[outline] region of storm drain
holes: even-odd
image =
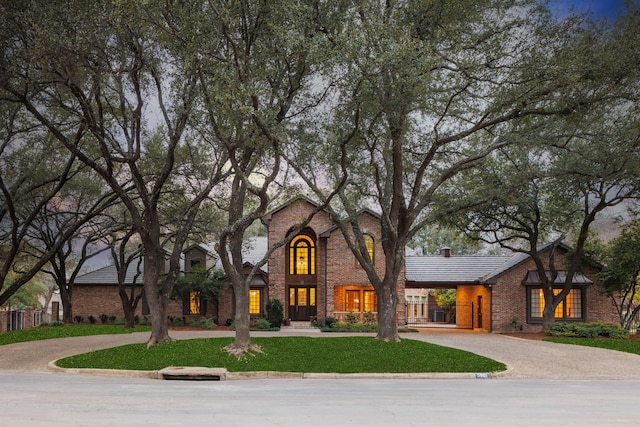
[[[159,371],[160,378],[164,380],[202,381],[221,381],[226,380],[227,369],[222,368],[189,367],[168,367]]]

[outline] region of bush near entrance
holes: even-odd
[[[569,337],[592,338],[601,338],[624,339],[629,338],[629,332],[617,324],[598,322],[585,323],[579,322],[572,323],[568,322],[554,322],[546,332],[549,335],[556,337]]]

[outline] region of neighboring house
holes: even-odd
[[[541,329],[541,315],[544,305],[533,261],[523,254],[507,256],[451,256],[449,249],[443,249],[441,256],[407,256],[405,268],[396,285],[399,298],[397,320],[399,325],[427,326],[448,323],[455,327],[497,332],[508,332],[514,329],[533,332]],[[326,212],[320,211],[290,243],[273,252],[268,262],[253,279],[249,294],[250,314],[255,318],[265,315],[266,300],[273,298],[282,301],[286,320],[324,322],[329,317],[344,319],[347,315],[360,317],[378,311],[376,294],[365,273],[348,247],[345,240]],[[74,290],[74,314],[81,316],[122,315],[113,267],[106,267],[77,278]],[[595,270],[591,267],[575,277],[572,291],[556,311],[556,317],[567,320],[616,322],[617,316],[610,300],[599,294],[593,280]],[[268,230],[268,236],[250,239],[245,249],[245,267],[247,271],[266,253],[269,246],[282,241],[295,225],[304,220],[318,205],[310,199],[298,197],[265,215],[263,222]],[[198,294],[191,294],[188,301],[172,302],[167,315],[189,319],[202,316],[214,318],[219,325],[232,321],[234,310],[233,289],[227,285],[216,301],[201,301]],[[384,270],[384,254],[380,243],[379,220],[376,213],[367,210],[360,213],[360,221],[374,265],[382,276]],[[193,245],[184,251],[184,270],[202,267],[210,268],[218,264],[217,253],[213,245]],[[456,289],[456,312],[447,317],[429,296],[429,289]],[[558,265],[567,248],[561,247],[556,257]],[[145,303],[138,310],[140,315],[147,315]]]

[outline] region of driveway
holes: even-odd
[[[505,363],[509,370],[496,376],[500,378],[567,379],[631,379],[640,380],[640,356],[621,352],[579,346],[558,344],[517,338],[495,334],[460,332],[438,332],[403,333],[402,338],[419,340],[472,352]],[[64,338],[0,346],[0,370],[9,371],[47,371],[49,362],[61,358],[81,353],[133,343],[145,343],[149,336],[148,331],[130,334]],[[182,339],[233,336],[233,332],[225,331],[171,331],[171,336],[175,339]],[[336,335],[322,334],[315,330],[283,330],[275,333],[257,332],[252,336],[270,336],[297,335],[330,337]]]

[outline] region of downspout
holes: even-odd
[[[492,331],[493,321],[493,317],[492,313],[493,309],[493,299],[492,290],[493,292],[492,284],[488,284],[487,286],[489,291],[489,325],[488,332],[491,333]]]

